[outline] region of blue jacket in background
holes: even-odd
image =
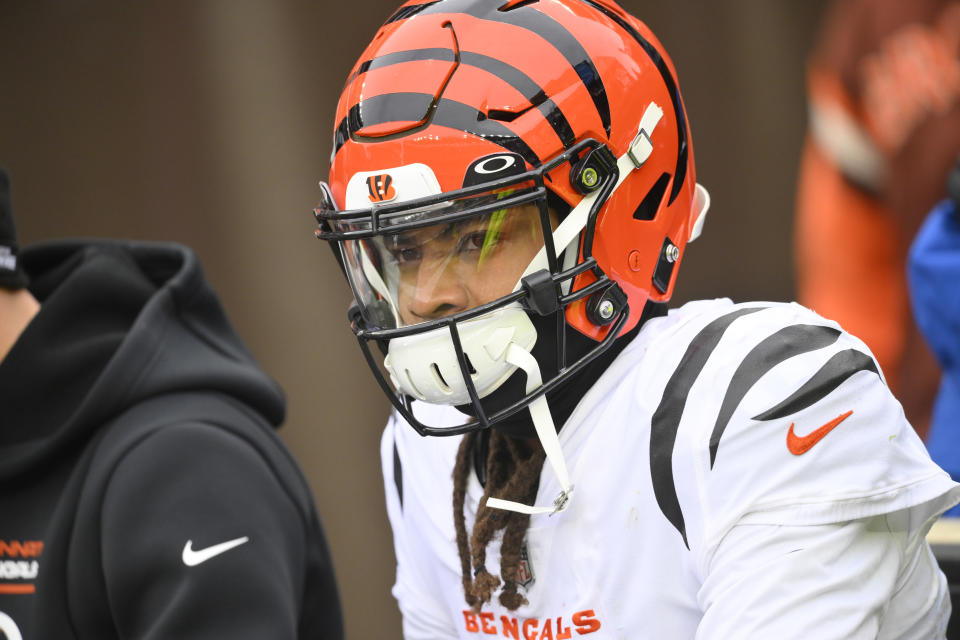
[[[956,480],[960,480],[960,214],[953,200],[944,200],[931,212],[913,242],[908,261],[908,276],[911,300],[916,321],[936,356],[943,370],[941,384],[934,408],[927,444],[932,458]]]

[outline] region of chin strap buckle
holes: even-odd
[[[663,110],[655,103],[651,102],[648,106],[641,120],[638,133],[633,140],[630,145],[627,152],[635,167],[640,168],[646,161],[652,153],[653,149],[652,141],[650,137],[660,120],[663,114]]]
[[[553,510],[550,515],[564,511],[570,503],[574,487],[571,485],[570,487],[560,492],[553,502]]]

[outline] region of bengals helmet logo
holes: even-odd
[[[397,196],[396,190],[393,185],[393,180],[390,174],[378,174],[367,177],[366,182],[368,189],[368,197],[371,202],[376,203],[391,201]]]

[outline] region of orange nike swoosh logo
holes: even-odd
[[[798,456],[804,454],[816,444],[833,429],[852,414],[852,409],[825,424],[814,431],[802,437],[798,436],[794,433],[794,423],[791,424],[788,431],[786,440],[788,450],[793,454]]]

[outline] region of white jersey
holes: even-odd
[[[387,426],[381,443],[385,484],[398,564],[394,593],[402,612],[407,640],[488,637],[547,640],[613,638],[727,640],[738,638],[870,639],[943,637],[950,608],[947,586],[923,537],[934,517],[960,500],[960,488],[931,460],[888,389],[865,344],[798,304],[737,304],[720,300],[692,303],[648,322],[583,398],[558,434],[574,488],[571,504],[561,514],[532,516],[527,534],[523,592],[529,603],[510,612],[494,597],[476,614],[465,604],[454,528],[452,470],[460,438],[423,438],[396,415]],[[428,424],[463,422],[455,409],[420,404],[415,411]],[[561,489],[548,464],[543,467],[536,504],[549,504]],[[472,473],[464,507],[469,532],[483,489]],[[488,547],[488,570],[498,576],[499,538]]]

